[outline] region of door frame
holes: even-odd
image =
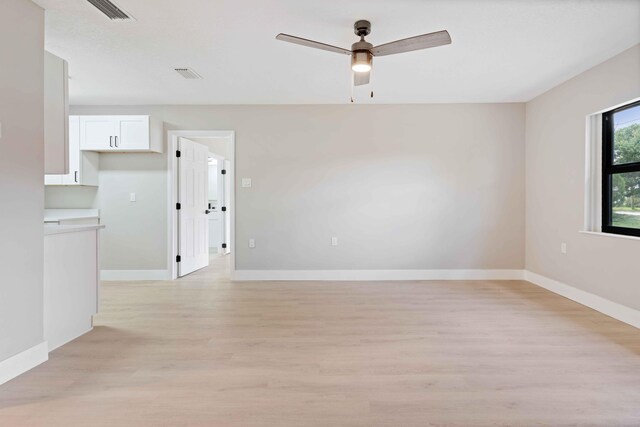
[[[178,182],[177,169],[178,161],[175,154],[177,150],[179,138],[228,138],[231,144],[229,161],[231,166],[229,173],[230,184],[230,223],[231,233],[229,245],[230,251],[230,272],[231,280],[235,279],[236,274],[235,253],[235,220],[236,216],[235,199],[235,166],[235,131],[218,131],[212,130],[208,131],[192,130],[169,130],[167,134],[168,156],[167,169],[168,173],[167,192],[168,196],[167,213],[167,234],[168,238],[167,263],[170,274],[171,280],[177,279],[178,268],[175,260],[178,253],[178,217],[176,208],[178,189]]]
[[[214,159],[218,162],[218,174],[221,175],[219,170],[224,168],[224,163],[227,159],[224,157],[214,153],[209,152],[209,156]],[[217,180],[218,189],[216,190],[219,192],[221,186],[223,190],[220,194],[225,194],[226,192],[224,179],[220,179],[220,176],[219,176]],[[226,213],[225,213],[223,221],[220,222],[224,224],[222,228],[224,232],[222,237],[222,241],[224,241],[226,234]],[[226,206],[223,199],[221,203],[218,204]],[[221,252],[218,252],[218,254],[225,254],[225,250]],[[228,248],[230,249],[231,247],[229,244]],[[229,180],[231,175],[229,174]],[[230,202],[229,204],[229,210],[230,208]],[[217,249],[222,249],[221,247]],[[220,168],[220,164],[222,167]],[[231,170],[231,168],[228,169]]]

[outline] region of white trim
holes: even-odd
[[[585,160],[584,197],[584,230],[596,232],[601,230],[602,216],[602,169],[601,165],[602,161],[602,114],[593,114],[586,117]]]
[[[525,280],[550,291],[593,309],[608,316],[640,329],[640,311],[611,301],[596,295],[532,272],[530,271],[525,271]]]
[[[237,270],[233,279],[235,281],[361,281],[365,280],[374,281],[382,280],[386,281],[427,280],[524,280],[524,270],[460,270],[455,270]]]
[[[100,270],[100,279],[103,281],[138,281],[153,280],[155,281],[170,280],[170,272],[167,270]]]
[[[229,138],[231,143],[230,156],[229,160],[231,164],[229,175],[231,185],[230,206],[231,215],[230,219],[231,235],[231,240],[228,244],[230,249],[230,275],[233,281],[236,275],[235,262],[235,219],[236,215],[235,200],[235,170],[236,166],[235,157],[235,131],[224,131],[170,130],[167,134],[168,160],[167,165],[168,178],[167,179],[168,208],[167,235],[168,242],[167,249],[167,261],[169,268],[169,275],[168,280],[173,280],[177,278],[177,266],[175,260],[178,250],[177,227],[177,213],[175,207],[177,200],[177,178],[175,172],[177,169],[177,160],[174,154],[178,145],[178,137],[191,138]]]
[[[0,361],[0,385],[1,385],[22,374],[48,360],[48,345],[46,341],[40,343],[3,361]]]

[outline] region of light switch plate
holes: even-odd
[[[331,240],[331,245],[334,246],[338,246],[338,237],[332,237]]]
[[[136,193],[130,193],[130,199],[129,197],[130,202],[136,202]]]
[[[567,254],[567,244],[565,243],[561,243],[561,253],[563,254]]]
[[[241,187],[244,188],[251,188],[252,184],[252,182],[251,178],[242,178],[241,183]]]

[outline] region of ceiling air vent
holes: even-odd
[[[175,68],[176,73],[177,72],[186,79],[202,79],[202,76],[201,76],[192,69],[190,68]]]
[[[109,19],[114,20],[128,20],[133,18],[112,2],[108,0],[86,0],[106,15]]]

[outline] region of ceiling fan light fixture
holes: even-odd
[[[371,33],[371,23],[366,20],[358,20],[354,25],[354,33],[360,40],[351,45],[351,50],[336,46],[282,33],[278,34],[275,38],[278,40],[335,53],[351,56],[352,80],[353,86],[370,85],[373,56],[384,56],[426,49],[451,44],[451,38],[447,30],[443,30],[398,40],[376,46],[366,41],[365,37]]]
[[[352,63],[351,67],[354,72],[362,73],[371,71],[372,67],[372,63],[373,55],[368,51],[354,51],[352,54]]]

